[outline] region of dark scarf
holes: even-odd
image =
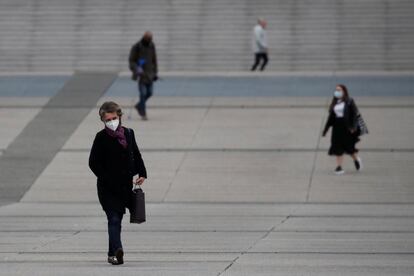
[[[123,148],[127,148],[128,144],[126,138],[124,128],[121,126],[119,126],[116,131],[114,131],[106,127],[105,128],[106,133],[110,136],[116,138]]]

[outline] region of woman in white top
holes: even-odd
[[[336,175],[345,173],[342,167],[344,153],[345,154],[350,154],[354,162],[356,170],[361,170],[362,166],[361,160],[358,156],[358,149],[355,148],[355,144],[360,140],[357,125],[358,109],[353,99],[349,97],[348,91],[345,85],[338,84],[336,88],[329,110],[329,116],[323,132],[324,137],[331,126],[332,127],[331,144],[328,154],[331,155],[336,156],[336,160],[337,166],[335,170]]]

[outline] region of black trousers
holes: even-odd
[[[251,69],[251,71],[255,71],[259,64],[262,59],[263,61],[263,62],[260,68],[261,71],[263,71],[268,62],[268,57],[267,53],[256,53],[255,56],[255,61]]]
[[[109,243],[108,256],[115,256],[115,251],[120,248],[122,248],[121,235],[121,233],[123,214],[119,212],[115,211],[106,211],[107,218],[108,222],[108,231]]]

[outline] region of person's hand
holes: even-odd
[[[159,79],[158,75],[155,75],[153,79],[154,83],[155,82]]]
[[[140,185],[142,185],[144,183],[145,179],[144,177],[138,177],[140,178],[136,179],[135,184]]]

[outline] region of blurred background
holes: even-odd
[[[251,46],[252,30],[258,18],[262,17],[268,21],[267,29],[270,49],[268,71],[347,71],[352,70],[387,71],[414,70],[414,51],[413,44],[414,18],[412,14],[414,2],[407,0],[254,0],[117,0],[0,0],[0,72],[25,72],[89,70],[127,70],[127,59],[130,48],[146,30],[152,30],[158,51],[160,71],[247,71],[253,61]]]

